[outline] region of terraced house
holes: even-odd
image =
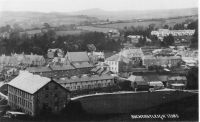
[[[102,88],[112,86],[114,85],[114,77],[109,75],[94,75],[90,76],[86,75],[84,75],[80,77],[74,76],[70,78],[62,78],[59,80],[57,82],[67,89],[71,91],[73,91],[89,89]]]
[[[64,108],[67,103],[69,99],[69,91],[53,80],[49,78],[38,76],[40,75],[34,75],[31,73],[24,71],[25,72],[21,72],[19,76],[18,76],[8,83],[8,103],[11,107],[11,109],[18,109],[32,116],[36,116],[44,112],[47,112],[58,113]]]

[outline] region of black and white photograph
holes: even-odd
[[[198,21],[199,13],[198,9],[199,5],[199,0],[0,0],[0,122],[150,122],[199,122],[199,71],[198,48],[199,33]]]

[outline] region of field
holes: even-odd
[[[187,17],[175,18],[167,19],[163,20],[165,19],[155,20],[149,20],[141,21],[125,22],[117,23],[109,24],[99,25],[95,25],[95,27],[106,28],[122,29],[124,29],[124,27],[129,27],[133,26],[135,27],[140,26],[147,27],[151,24],[155,24],[157,28],[160,28],[166,24],[167,24],[172,27],[174,25],[177,23],[181,23],[186,21],[184,20],[193,19],[191,20],[195,20],[199,17],[195,16],[191,16],[193,17]]]
[[[110,32],[108,31],[113,29],[114,28],[106,27],[102,27],[88,26],[79,26],[78,29],[88,31],[92,31],[105,33]]]
[[[73,35],[77,35],[82,33],[83,32],[85,31],[77,30],[73,30],[71,31],[56,31],[56,36],[60,36]]]

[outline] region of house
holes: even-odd
[[[65,57],[67,61],[67,63],[78,63],[89,62],[90,61],[88,56],[87,52],[67,52],[65,56]]]
[[[157,31],[153,31],[152,30],[151,35],[156,35],[158,37],[162,37],[170,35],[170,34],[174,36],[190,36],[194,35],[195,30],[174,30],[164,29],[160,29]]]
[[[122,49],[119,54],[125,57],[126,58],[130,59],[134,64],[139,63],[140,63],[141,60],[144,55],[141,48],[129,49],[131,48],[127,49]]]
[[[110,57],[106,58],[105,63],[106,64],[109,66],[109,70],[112,71],[112,72],[117,74],[122,71],[123,67],[130,62],[129,61],[129,60],[123,56],[119,54],[116,54]]]
[[[69,99],[69,91],[67,90],[59,84],[52,79],[33,74],[25,71],[26,72],[20,72],[19,76],[18,76],[8,83],[8,104],[10,105],[11,109],[17,109],[32,116],[36,116],[42,114],[40,113],[46,112],[59,113],[65,106]]]
[[[138,76],[132,75],[126,80],[131,81],[131,86],[135,91],[137,90],[141,91],[140,90],[142,91],[145,90],[149,90],[149,86],[148,82],[146,82],[142,76]]]
[[[148,82],[150,87],[153,88],[155,89],[153,90],[163,89],[164,87],[164,85],[162,81],[160,80],[159,75],[144,75],[143,77],[146,82]]]
[[[143,61],[143,65],[147,67],[155,65],[160,66],[178,66],[181,62],[181,60],[182,62],[181,57],[177,56],[158,56],[156,57],[152,55],[147,55],[149,56],[144,56],[142,60],[143,60],[142,63]]]
[[[58,77],[67,77],[71,76],[75,74],[75,68],[73,66],[69,65],[50,65],[49,68],[51,69],[52,75],[51,77],[57,78]]]
[[[143,36],[139,35],[128,35],[127,37],[128,41],[129,41],[133,44],[134,44],[138,43],[140,38],[143,38]]]
[[[98,88],[102,88],[112,86],[114,85],[114,77],[109,75],[83,75],[79,77],[77,76],[73,76],[70,78],[62,78],[59,80],[57,80],[57,82],[67,89],[71,91],[85,90]]]
[[[186,76],[172,76],[168,78],[167,87],[171,88],[180,86],[181,87],[184,89],[185,88],[187,84],[187,80]]]
[[[60,49],[58,48],[54,48],[56,49],[48,49],[47,56],[47,57],[51,59],[55,57],[60,57],[61,59],[64,55],[64,52]]]

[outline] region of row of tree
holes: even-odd
[[[62,49],[66,52],[67,51],[90,51],[88,48],[88,44],[92,44],[98,49],[96,50],[105,51],[118,51],[121,47],[121,40],[115,40],[108,38],[107,37],[104,33],[94,32],[81,33],[80,35],[73,35],[61,36],[57,37],[54,31],[51,30],[47,32],[40,35],[36,35],[30,38],[27,36],[19,36],[19,33],[16,32],[11,34],[9,39],[2,39],[0,42],[0,52],[1,54],[20,53],[24,52],[25,53],[30,53],[46,55],[48,49],[51,48],[58,48]]]

